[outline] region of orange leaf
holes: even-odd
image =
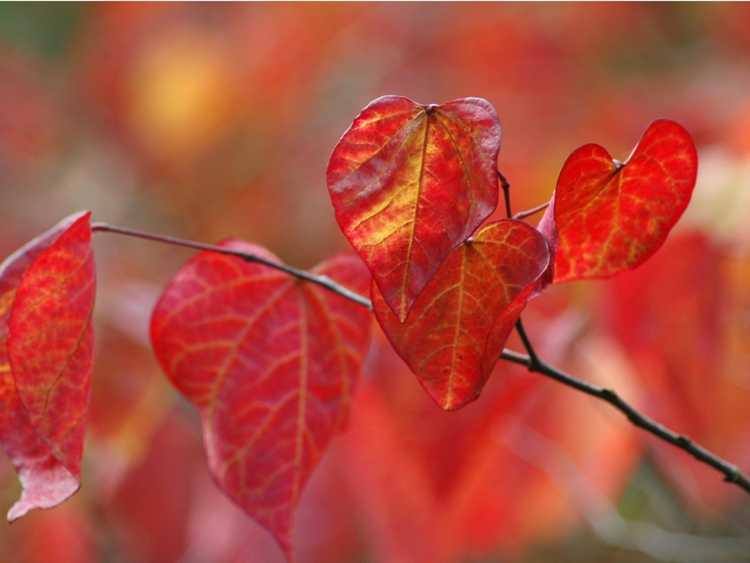
[[[357,117],[334,149],[327,171],[327,181],[338,223],[349,241],[366,263],[387,304],[402,322],[419,294],[454,247],[464,241],[495,209],[498,196],[496,162],[500,144],[500,125],[493,107],[485,99],[465,98],[440,105],[421,105],[401,96],[385,96],[372,101]]]
[[[6,260],[0,269],[0,441],[16,468],[23,487],[22,497],[8,512],[9,521],[18,518],[35,508],[49,508],[62,502],[78,489],[92,366],[92,331],[90,321],[95,291],[94,264],[90,246],[91,235],[90,213],[72,215],[26,245]]]
[[[181,269],[164,292],[153,313],[151,329],[152,342],[161,365],[176,387],[201,410],[209,466],[214,479],[230,498],[272,533],[289,560],[292,556],[291,535],[293,514],[304,486],[333,435],[344,427],[351,396],[369,340],[369,316],[367,310],[315,285],[299,281],[268,267],[207,251],[196,256]],[[365,287],[370,276],[356,257],[338,257],[325,262],[315,270],[357,291]],[[278,260],[264,249],[237,240],[223,246]]]
[[[453,251],[417,299],[405,323],[401,324],[388,307],[374,283],[371,287],[373,306],[378,321],[396,350],[417,376],[421,384],[440,407],[446,410],[457,409],[477,398],[498,357],[513,326],[549,262],[549,251],[544,238],[534,229],[521,221],[501,220],[487,225],[474,237]]]
[[[539,226],[557,247],[554,265],[554,282],[593,278],[605,278],[640,265],[660,247],[688,204],[694,187],[697,171],[697,153],[689,133],[677,123],[659,119],[650,125],[628,159],[623,164],[613,160],[607,149],[595,144],[584,145],[571,154],[561,170],[553,200]]]

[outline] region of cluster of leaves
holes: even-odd
[[[291,533],[294,511],[306,483],[333,436],[345,427],[351,398],[370,340],[369,304],[386,337],[433,400],[444,410],[459,409],[478,397],[526,303],[552,283],[610,276],[639,266],[658,249],[688,204],[695,182],[698,158],[690,135],[677,123],[662,120],[652,123],[626,161],[617,161],[600,145],[586,145],[574,151],[564,164],[552,199],[537,229],[510,214],[509,190],[496,168],[502,130],[494,109],[485,99],[466,98],[439,105],[421,105],[403,97],[387,96],[373,101],[359,114],[333,151],[326,175],[339,226],[362,260],[347,255],[326,260],[303,280],[264,248],[231,239],[192,258],[173,278],[153,311],[150,336],[157,358],[173,384],[201,413],[208,466],[219,487],[239,506],[271,532],[289,559],[292,555]],[[22,497],[8,513],[12,520],[34,508],[58,505],[78,489],[92,362],[92,315],[95,279],[90,237],[97,227],[86,212],[66,219],[7,258],[0,271],[0,442],[14,463],[23,487]],[[488,221],[499,204],[502,185],[508,218]]]

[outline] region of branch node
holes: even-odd
[[[513,217],[511,205],[510,192],[511,187],[509,182],[499,169],[496,170],[501,187],[503,191],[504,198],[507,218],[511,218]]]
[[[694,445],[693,444],[692,440],[687,436],[683,435],[678,435],[676,440],[680,447],[685,448],[690,448]]]

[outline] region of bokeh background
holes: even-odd
[[[361,107],[380,94],[402,94],[427,103],[467,96],[484,96],[496,106],[505,131],[498,165],[511,181],[516,210],[547,201],[564,158],[581,143],[599,142],[624,159],[650,121],[666,116],[685,124],[699,147],[700,173],[692,204],[666,244],[647,265],[610,281],[554,286],[526,309],[526,325],[547,360],[596,383],[611,385],[647,412],[750,470],[750,183],[750,9],[748,5],[668,4],[505,5],[416,4],[146,5],[0,5],[0,252],[3,256],[74,210],[91,209],[99,221],[208,241],[237,236],[266,246],[293,265],[307,267],[347,246],[334,221],[324,179],[329,152]],[[750,498],[687,456],[631,428],[621,416],[588,398],[507,365],[499,365],[480,399],[459,413],[442,413],[432,404],[403,365],[376,336],[347,433],[336,440],[307,488],[297,516],[296,545],[300,563],[374,563],[750,561]],[[161,289],[189,252],[101,233],[95,242],[99,273],[96,365],[82,491],[57,509],[35,512],[12,526],[0,522],[0,561],[11,563],[70,562],[280,563],[282,557],[268,535],[228,502],[210,481],[202,454],[198,416],[165,381],[147,345],[147,317]],[[0,506],[9,508],[19,491],[12,468],[4,457],[0,461]]]

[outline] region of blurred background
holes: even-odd
[[[664,247],[644,267],[606,282],[554,286],[527,308],[524,322],[546,360],[588,380],[612,386],[648,413],[750,471],[750,221],[750,7],[746,5],[671,4],[501,5],[478,4],[0,5],[0,254],[4,256],[72,211],[91,208],[95,220],[206,241],[235,236],[266,246],[290,264],[307,267],[347,246],[336,225],[324,182],[329,152],[361,107],[380,94],[401,94],[425,103],[479,95],[494,103],[504,128],[499,166],[512,183],[516,210],[548,201],[563,161],[576,146],[597,141],[623,160],[652,119],[675,118],[691,131],[699,147],[699,179],[691,205]],[[542,377],[500,363],[480,399],[458,413],[443,413],[422,393],[413,377],[376,334],[347,434],[336,439],[308,486],[297,515],[295,542],[300,563],[390,563],[750,561],[750,498],[686,455],[635,430],[618,413]],[[147,337],[148,315],[161,289],[189,252],[101,233],[95,243],[100,281],[96,313],[97,353],[82,491],[59,508],[33,513],[12,526],[0,522],[0,562],[84,562],[281,563],[281,555],[268,535],[226,500],[211,483],[203,457],[198,415],[166,382],[150,352]],[[0,459],[0,507],[9,508],[20,490],[9,462]]]

